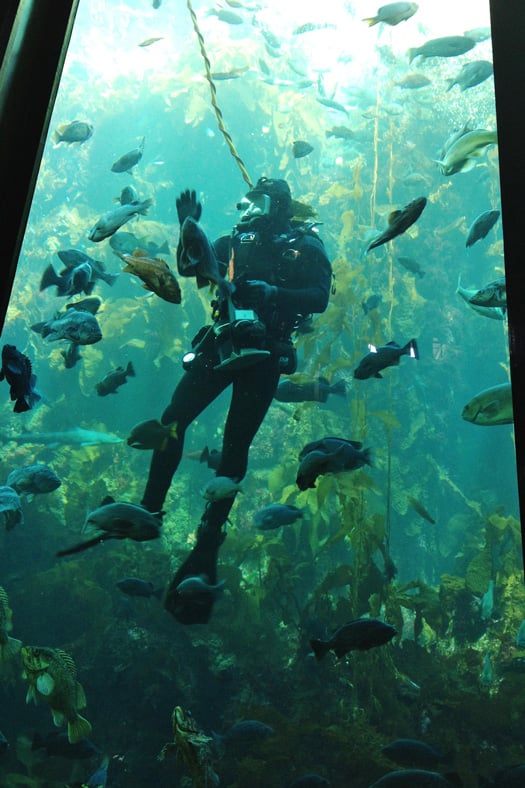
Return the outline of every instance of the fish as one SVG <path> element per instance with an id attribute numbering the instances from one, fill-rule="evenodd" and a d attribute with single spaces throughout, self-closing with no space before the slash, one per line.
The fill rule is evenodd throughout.
<path id="1" fill-rule="evenodd" d="M 217 285 L 222 296 L 226 297 L 233 292 L 233 284 L 222 277 L 219 271 L 219 265 L 214 251 L 206 235 L 194 218 L 187 215 L 182 225 L 180 239 L 181 248 L 177 263 L 179 274 L 183 276 L 195 276 L 199 289 L 211 282 Z"/>
<path id="2" fill-rule="evenodd" d="M 87 788 L 105 788 L 107 783 L 109 762 L 111 758 L 107 755 L 103 757 L 102 761 L 95 771 L 87 778 Z"/>
<path id="3" fill-rule="evenodd" d="M 407 20 L 415 14 L 419 7 L 417 3 L 409 2 L 395 2 L 386 5 L 379 8 L 375 17 L 364 18 L 362 21 L 366 21 L 369 26 L 373 26 L 379 23 L 384 23 L 393 26 Z"/>
<path id="4" fill-rule="evenodd" d="M 315 99 L 322 105 L 334 110 L 342 112 L 348 115 L 348 111 L 346 107 L 342 104 L 332 99 L 328 98 L 324 96 L 319 96 Z"/>
<path id="5" fill-rule="evenodd" d="M 139 238 L 128 232 L 122 231 L 114 233 L 110 238 L 109 243 L 114 251 L 132 255 L 137 249 L 141 249 L 145 251 L 149 257 L 155 258 L 159 255 L 172 254 L 167 241 L 159 245 L 153 241 L 148 241 L 146 237 Z"/>
<path id="6" fill-rule="evenodd" d="M 78 361 L 82 359 L 79 349 L 79 345 L 74 342 L 70 342 L 66 350 L 61 350 L 60 353 L 64 360 L 64 364 L 65 368 L 69 369 L 74 367 Z"/>
<path id="7" fill-rule="evenodd" d="M 361 618 L 350 622 L 338 628 L 328 640 L 314 639 L 310 640 L 310 644 L 317 660 L 322 659 L 331 649 L 339 659 L 352 650 L 365 650 L 383 645 L 390 641 L 397 633 L 396 629 L 392 626 L 377 619 L 371 618 Z"/>
<path id="8" fill-rule="evenodd" d="M 206 463 L 208 467 L 216 471 L 220 465 L 222 457 L 222 452 L 215 449 L 209 450 L 208 446 L 205 446 L 203 450 L 199 451 L 185 453 L 183 456 L 197 461 L 201 463 Z"/>
<path id="9" fill-rule="evenodd" d="M 34 734 L 31 746 L 31 751 L 45 750 L 47 756 L 52 757 L 57 756 L 71 760 L 84 760 L 100 754 L 100 750 L 87 738 L 83 738 L 74 743 L 70 743 L 66 732 L 54 731 L 43 736 L 38 733 Z"/>
<path id="10" fill-rule="evenodd" d="M 355 138 L 355 133 L 349 128 L 343 125 L 338 125 L 326 130 L 324 135 L 328 138 L 332 137 L 345 140 L 350 140 Z"/>
<path id="11" fill-rule="evenodd" d="M 424 768 L 436 766 L 446 760 L 445 754 L 432 745 L 416 739 L 406 738 L 399 738 L 381 747 L 381 753 L 389 759 L 400 765 L 407 766 L 416 766 Z"/>
<path id="12" fill-rule="evenodd" d="M 160 8 L 162 0 L 152 0 L 152 6 L 155 10 L 156 9 Z"/>
<path id="13" fill-rule="evenodd" d="M 216 16 L 219 20 L 231 25 L 238 25 L 244 23 L 244 19 L 238 14 L 234 12 L 221 8 L 212 8 L 207 11 L 207 16 L 212 15 Z"/>
<path id="14" fill-rule="evenodd" d="M 132 362 L 129 361 L 125 370 L 122 366 L 118 366 L 114 371 L 110 372 L 99 382 L 95 386 L 98 396 L 106 396 L 110 394 L 116 394 L 119 387 L 127 382 L 127 376 L 134 377 L 136 374 Z"/>
<path id="15" fill-rule="evenodd" d="M 447 176 L 461 172 L 465 172 L 469 171 L 474 167 L 486 148 L 490 145 L 497 144 L 498 140 L 496 131 L 481 129 L 474 129 L 459 134 L 451 144 L 445 146 L 444 155 L 436 161 L 442 174 Z"/>
<path id="16" fill-rule="evenodd" d="M 94 129 L 93 125 L 83 121 L 78 121 L 76 120 L 69 123 L 59 125 L 53 133 L 53 139 L 55 143 L 65 142 L 69 144 L 76 143 L 82 144 L 90 138 L 93 134 Z"/>
<path id="17" fill-rule="evenodd" d="M 229 69 L 228 71 L 221 72 L 215 71 L 211 73 L 212 78 L 217 81 L 225 81 L 238 78 L 249 70 L 249 65 L 245 65 Z"/>
<path id="18" fill-rule="evenodd" d="M 235 746 L 248 744 L 265 739 L 270 736 L 274 735 L 275 731 L 272 727 L 256 719 L 246 719 L 233 724 L 223 734 L 219 734 L 212 730 L 212 734 L 215 745 L 222 749 L 225 746 Z"/>
<path id="19" fill-rule="evenodd" d="M 101 299 L 97 297 L 88 297 L 66 305 L 66 310 L 71 309 L 75 309 L 78 311 L 86 311 L 96 315 L 102 303 Z"/>
<path id="20" fill-rule="evenodd" d="M 295 159 L 301 158 L 305 157 L 311 153 L 314 149 L 312 145 L 306 141 L 302 140 L 295 140 L 292 144 L 292 154 Z"/>
<path id="21" fill-rule="evenodd" d="M 466 248 L 470 247 L 480 240 L 486 237 L 489 232 L 499 219 L 500 215 L 500 210 L 487 210 L 476 217 L 469 228 L 466 241 Z"/>
<path id="22" fill-rule="evenodd" d="M 170 303 L 181 304 L 181 290 L 176 278 L 166 262 L 159 258 L 151 258 L 143 249 L 136 249 L 132 255 L 115 252 L 125 264 L 123 271 L 128 272 L 140 278 L 143 283 L 142 287 Z"/>
<path id="23" fill-rule="evenodd" d="M 397 257 L 397 262 L 401 265 L 407 270 L 421 278 L 425 275 L 425 271 L 421 269 L 420 265 L 417 261 L 412 258 L 401 256 L 403 257 Z"/>
<path id="24" fill-rule="evenodd" d="M 292 524 L 304 516 L 302 510 L 292 505 L 282 504 L 272 504 L 258 510 L 254 516 L 254 523 L 257 529 L 262 531 L 273 530 L 285 525 Z"/>
<path id="25" fill-rule="evenodd" d="M 17 655 L 20 651 L 22 645 L 21 641 L 8 635 L 13 630 L 12 620 L 12 612 L 9 603 L 7 594 L 4 588 L 0 585 L 0 663 L 12 657 Z"/>
<path id="26" fill-rule="evenodd" d="M 419 89 L 427 86 L 431 84 L 431 80 L 424 74 L 414 72 L 406 75 L 400 80 L 394 83 L 394 84 L 402 89 Z"/>
<path id="27" fill-rule="evenodd" d="M 204 594 L 216 596 L 222 591 L 225 585 L 225 580 L 221 581 L 215 584 L 210 584 L 208 575 L 203 574 L 185 577 L 175 588 L 175 592 L 181 596 L 186 598 L 193 597 L 198 597 Z"/>
<path id="28" fill-rule="evenodd" d="M 208 500 L 211 501 L 215 501 L 234 496 L 238 492 L 242 492 L 242 486 L 229 477 L 223 476 L 216 476 L 209 482 L 205 486 L 200 493 Z"/>
<path id="29" fill-rule="evenodd" d="M 72 268 L 66 269 L 58 275 L 51 263 L 47 266 L 42 275 L 39 288 L 40 292 L 51 286 L 56 286 L 56 295 L 60 297 L 66 296 L 70 297 L 84 292 L 86 295 L 90 295 L 94 287 L 94 281 L 92 281 L 92 268 L 88 262 L 84 262 Z"/>
<path id="30" fill-rule="evenodd" d="M 111 171 L 117 173 L 127 172 L 130 173 L 132 168 L 141 160 L 143 154 L 145 139 L 143 136 L 142 139 L 138 147 L 128 152 L 117 159 L 111 167 Z"/>
<path id="31" fill-rule="evenodd" d="M 161 599 L 164 590 L 160 588 L 155 589 L 154 585 L 150 581 L 146 581 L 140 578 L 132 577 L 127 577 L 117 582 L 116 585 L 122 592 L 129 596 L 136 596 L 148 598 L 154 596 Z"/>
<path id="32" fill-rule="evenodd" d="M 465 53 L 474 47 L 477 42 L 465 36 L 448 36 L 427 41 L 421 47 L 409 48 L 407 53 L 409 62 L 410 63 L 417 57 L 427 58 L 432 57 L 453 57 Z"/>
<path id="33" fill-rule="evenodd" d="M 32 365 L 30 359 L 13 345 L 5 344 L 2 349 L 0 375 L 0 382 L 5 379 L 10 388 L 10 399 L 15 402 L 13 410 L 16 413 L 26 412 L 31 409 L 35 403 L 41 399 L 40 395 L 35 391 L 36 377 L 32 370 Z"/>
<path id="34" fill-rule="evenodd" d="M 391 213 L 388 218 L 388 226 L 386 230 L 371 241 L 366 248 L 365 255 L 371 250 L 383 244 L 404 233 L 419 218 L 427 203 L 426 197 L 420 197 L 413 200 L 400 210 L 396 210 Z"/>
<path id="35" fill-rule="evenodd" d="M 462 287 L 460 282 L 462 277 L 459 277 L 456 291 L 470 308 L 483 316 L 493 319 L 504 320 L 506 315 L 506 309 L 498 307 L 477 306 L 469 301 L 479 291 L 474 289 L 467 289 Z"/>
<path id="36" fill-rule="evenodd" d="M 6 530 L 11 530 L 18 525 L 24 525 L 24 517 L 22 509 L 21 501 L 17 492 L 8 485 L 0 485 L 0 525 L 4 525 Z"/>
<path id="37" fill-rule="evenodd" d="M 464 36 L 465 36 L 473 40 L 477 43 L 487 40 L 491 38 L 491 27 L 478 27 L 464 32 Z"/>
<path id="38" fill-rule="evenodd" d="M 369 788 L 379 788 L 391 786 L 399 788 L 435 788 L 448 787 L 453 788 L 460 784 L 455 778 L 453 783 L 444 775 L 439 772 L 419 769 L 405 769 L 403 770 L 390 772 L 380 778 L 369 786 Z"/>
<path id="39" fill-rule="evenodd" d="M 401 355 L 407 355 L 412 358 L 419 359 L 419 354 L 416 339 L 411 339 L 403 346 L 398 345 L 394 340 L 383 346 L 377 347 L 373 345 L 369 345 L 370 352 L 359 362 L 358 366 L 354 371 L 354 377 L 363 380 L 371 377 L 382 378 L 381 371 L 387 367 L 400 364 Z"/>
<path id="40" fill-rule="evenodd" d="M 117 231 L 122 226 L 137 214 L 146 215 L 153 202 L 150 197 L 143 201 L 134 201 L 116 208 L 106 213 L 97 221 L 88 234 L 88 239 L 97 243 L 107 238 Z"/>
<path id="41" fill-rule="evenodd" d="M 459 85 L 462 92 L 481 83 L 490 77 L 493 73 L 493 65 L 490 61 L 482 60 L 476 60 L 463 65 L 459 73 L 454 77 L 449 79 L 449 86 L 446 91 L 450 91 L 454 85 Z"/>
<path id="42" fill-rule="evenodd" d="M 31 329 L 38 333 L 49 342 L 55 341 L 64 340 L 80 345 L 86 345 L 98 343 L 102 338 L 102 333 L 96 317 L 89 312 L 76 310 L 72 308 L 65 313 L 53 319 L 32 325 Z"/>
<path id="43" fill-rule="evenodd" d="M 494 592 L 495 584 L 493 579 L 491 578 L 488 583 L 487 591 L 481 596 L 480 617 L 484 622 L 491 618 L 494 611 Z"/>
<path id="44" fill-rule="evenodd" d="M 506 282 L 505 277 L 501 277 L 489 283 L 474 293 L 469 299 L 469 303 L 475 306 L 480 306 L 488 308 L 498 307 L 504 309 L 507 307 Z"/>
<path id="45" fill-rule="evenodd" d="M 483 390 L 473 397 L 464 407 L 461 414 L 463 419 L 474 424 L 481 426 L 490 426 L 508 424 L 513 423 L 513 415 L 512 392 L 510 383 L 504 383 Z"/>
<path id="46" fill-rule="evenodd" d="M 161 40 L 163 40 L 163 37 L 151 37 L 144 40 L 138 44 L 138 46 L 143 48 L 151 45 Z M 121 171 L 119 170 L 113 170 L 113 166 L 112 168 L 113 171 Z M 118 161 L 121 162 L 120 158 Z"/>
<path id="47" fill-rule="evenodd" d="M 110 273 L 106 272 L 104 263 L 91 257 L 81 250 L 76 249 L 58 250 L 57 255 L 68 270 L 87 262 L 91 268 L 91 273 L 92 281 L 101 280 L 112 287 L 119 277 L 119 273 Z M 89 303 L 90 299 L 83 299 Z M 95 314 L 92 309 L 87 309 Z"/>
<path id="48" fill-rule="evenodd" d="M 436 522 L 421 503 L 415 498 L 411 496 L 407 496 L 407 501 L 414 510 L 424 519 L 432 524 Z"/>
<path id="49" fill-rule="evenodd" d="M 190 783 L 195 786 L 217 788 L 219 784 L 219 776 L 213 771 L 212 764 L 213 750 L 211 746 L 213 739 L 207 735 L 201 730 L 191 712 L 185 712 L 180 706 L 176 706 L 173 711 L 171 719 L 173 732 L 173 741 L 164 745 L 158 757 L 161 761 L 175 753 L 178 764 L 188 772 Z"/>
<path id="50" fill-rule="evenodd" d="M 19 444 L 42 444 L 52 448 L 59 446 L 71 446 L 78 445 L 82 447 L 103 444 L 115 444 L 123 442 L 123 439 L 109 432 L 100 432 L 76 427 L 70 430 L 33 433 L 28 431 L 24 431 L 18 434 L 10 435 L 0 432 L 0 439 L 4 442 L 15 442 Z"/>
<path id="51" fill-rule="evenodd" d="M 115 502 L 111 496 L 107 496 L 103 501 L 100 506 L 88 514 L 82 530 L 95 529 L 102 531 L 92 539 L 57 552 L 58 557 L 80 552 L 109 539 L 131 539 L 138 542 L 148 541 L 160 537 L 161 520 L 163 512 L 152 513 L 141 506 L 123 502 Z"/>
<path id="52" fill-rule="evenodd" d="M 7 477 L 6 484 L 11 487 L 19 494 L 25 494 L 32 495 L 49 493 L 57 489 L 61 486 L 61 480 L 49 466 L 44 464 L 37 463 L 13 470 Z"/>
<path id="53" fill-rule="evenodd" d="M 516 646 L 519 648 L 525 648 L 525 619 L 521 622 L 516 638 Z"/>
<path id="54" fill-rule="evenodd" d="M 300 463 L 296 479 L 296 483 L 300 490 L 305 490 L 314 487 L 318 476 L 328 473 L 336 473 L 355 470 L 366 464 L 371 465 L 371 452 L 369 448 L 363 449 L 361 442 L 348 440 L 336 437 L 327 437 L 308 443 L 301 451 L 299 455 Z"/>
<path id="55" fill-rule="evenodd" d="M 379 294 L 371 294 L 366 300 L 361 303 L 365 315 L 369 314 L 372 311 L 379 307 L 382 302 L 382 296 Z"/>
<path id="56" fill-rule="evenodd" d="M 50 707 L 54 723 L 58 726 L 67 721 L 68 740 L 72 745 L 89 736 L 92 728 L 88 720 L 81 716 L 78 711 L 86 706 L 86 700 L 84 690 L 76 678 L 76 668 L 73 660 L 69 654 L 61 649 L 47 647 L 23 646 L 21 650 L 23 669 L 22 677 L 27 680 L 29 685 L 25 702 L 44 700 Z"/>
<path id="57" fill-rule="evenodd" d="M 332 23 L 312 23 L 310 22 L 302 24 L 297 27 L 292 31 L 292 35 L 300 35 L 308 32 L 312 32 L 317 30 L 328 29 L 328 28 L 333 29 L 337 27 Z"/>
<path id="58" fill-rule="evenodd" d="M 295 382 L 290 379 L 282 380 L 278 385 L 274 395 L 274 399 L 281 402 L 303 402 L 307 401 L 326 402 L 330 394 L 346 397 L 346 384 L 344 380 L 339 380 L 331 385 L 326 377 L 320 376 L 315 380 L 302 383 Z"/>
<path id="59" fill-rule="evenodd" d="M 133 427 L 126 441 L 129 446 L 136 449 L 147 450 L 153 449 L 163 451 L 167 448 L 169 438 L 177 440 L 177 421 L 164 425 L 159 421 L 155 419 L 151 419 L 140 423 Z"/>

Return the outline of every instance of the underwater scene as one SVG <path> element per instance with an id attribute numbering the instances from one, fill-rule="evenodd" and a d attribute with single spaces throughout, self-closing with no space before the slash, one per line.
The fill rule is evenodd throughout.
<path id="1" fill-rule="evenodd" d="M 272 0 L 80 0 L 43 154 L 2 337 L 0 497 L 0 786 L 131 788 L 181 786 L 245 788 L 416 786 L 525 786 L 525 597 L 510 383 L 496 115 L 488 0 L 376 4 L 369 0 L 326 0 L 321 4 Z M 251 443 L 247 474 L 218 475 L 231 390 L 229 386 L 185 429 L 162 416 L 199 346 L 193 340 L 235 296 L 234 256 L 221 268 L 209 243 L 269 211 L 264 178 L 290 185 L 293 233 L 280 236 L 280 267 L 299 265 L 305 242 L 331 263 L 328 305 L 297 312 L 287 355 L 267 413 Z M 198 542 L 204 507 L 228 501 L 216 572 L 191 571 L 174 590 L 193 605 L 214 605 L 209 618 L 180 621 L 169 604 L 173 576 Z M 161 472 L 165 447 L 184 440 L 183 455 L 161 509 L 141 505 L 153 455 Z M 246 377 L 268 358 L 264 343 L 238 352 L 253 364 L 231 372 Z M 279 298 L 279 288 L 264 283 L 264 271 L 250 278 L 260 299 Z M 235 357 L 235 344 L 224 344 L 221 364 Z M 256 405 L 257 396 L 244 398 L 245 415 Z"/>

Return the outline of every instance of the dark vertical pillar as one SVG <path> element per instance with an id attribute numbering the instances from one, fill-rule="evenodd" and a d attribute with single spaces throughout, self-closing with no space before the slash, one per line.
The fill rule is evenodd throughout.
<path id="1" fill-rule="evenodd" d="M 502 215 L 507 291 L 511 374 L 514 414 L 517 465 L 522 531 L 522 541 L 525 545 L 525 298 L 525 89 L 525 60 L 523 56 L 523 42 L 525 10 L 522 0 L 490 0 L 498 134 L 499 159 L 502 200 Z"/>
<path id="2" fill-rule="evenodd" d="M 6 14 L 2 12 L 1 37 L 0 43 L 4 49 L 0 73 L 0 182 L 2 193 L 1 223 L 2 229 L 2 264 L 0 270 L 0 330 L 2 329 L 34 187 L 40 159 L 78 0 L 21 0 L 17 3 L 8 0 Z"/>

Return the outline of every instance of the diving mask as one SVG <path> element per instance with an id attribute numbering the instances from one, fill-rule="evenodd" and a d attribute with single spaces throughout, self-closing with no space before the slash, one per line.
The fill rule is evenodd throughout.
<path id="1" fill-rule="evenodd" d="M 268 217 L 271 213 L 271 199 L 269 195 L 256 191 L 251 191 L 238 203 L 237 208 L 243 212 L 240 218 L 241 222 L 247 222 L 253 219 L 265 216 Z"/>

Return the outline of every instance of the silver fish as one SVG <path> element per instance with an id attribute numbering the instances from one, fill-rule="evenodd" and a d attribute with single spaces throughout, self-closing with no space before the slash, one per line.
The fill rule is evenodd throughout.
<path id="1" fill-rule="evenodd" d="M 513 411 L 511 383 L 505 383 L 484 390 L 479 393 L 470 400 L 464 407 L 462 411 L 462 419 L 481 426 L 492 426 L 513 423 Z"/>
<path id="2" fill-rule="evenodd" d="M 99 242 L 110 236 L 137 214 L 145 215 L 153 202 L 151 198 L 141 201 L 135 201 L 122 205 L 103 215 L 95 224 L 90 231 L 88 235 L 89 240 L 95 242 Z"/>

